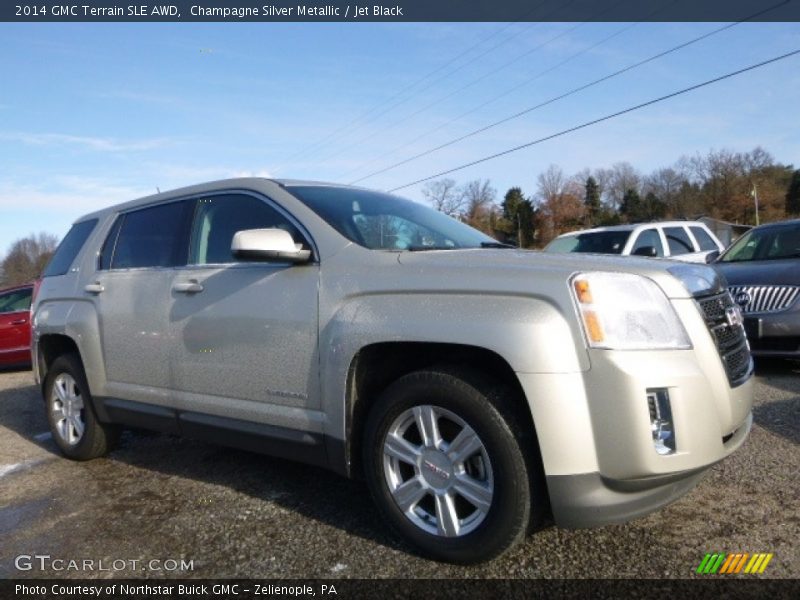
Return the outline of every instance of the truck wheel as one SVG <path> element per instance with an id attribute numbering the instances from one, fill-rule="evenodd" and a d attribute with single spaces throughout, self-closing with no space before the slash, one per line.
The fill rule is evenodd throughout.
<path id="1" fill-rule="evenodd" d="M 475 563 L 496 557 L 524 537 L 531 518 L 530 468 L 524 450 L 530 437 L 520 432 L 506 399 L 485 385 L 471 383 L 457 372 L 422 371 L 409 374 L 397 380 L 384 391 L 369 414 L 365 429 L 364 460 L 367 481 L 373 498 L 393 527 L 424 554 L 434 559 L 463 564 Z"/>
<path id="2" fill-rule="evenodd" d="M 63 454 L 74 460 L 87 460 L 105 455 L 117 442 L 120 432 L 119 426 L 100 423 L 95 415 L 88 386 L 80 360 L 73 354 L 59 356 L 48 371 L 43 386 L 47 415 L 53 437 Z"/>

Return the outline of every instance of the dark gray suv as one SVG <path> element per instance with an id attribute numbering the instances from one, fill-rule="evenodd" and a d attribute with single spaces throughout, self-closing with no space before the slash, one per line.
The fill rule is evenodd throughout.
<path id="1" fill-rule="evenodd" d="M 728 280 L 730 292 L 745 314 L 745 327 L 753 355 L 800 358 L 800 220 L 792 220 L 760 226 L 750 231 L 737 240 L 720 258 L 716 265 Z"/>

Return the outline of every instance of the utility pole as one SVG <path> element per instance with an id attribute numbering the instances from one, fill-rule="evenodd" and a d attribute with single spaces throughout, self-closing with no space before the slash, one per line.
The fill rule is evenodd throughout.
<path id="1" fill-rule="evenodd" d="M 755 205 L 755 224 L 757 227 L 760 223 L 759 216 L 759 203 L 758 199 L 757 186 L 754 181 L 751 195 L 753 196 Z"/>

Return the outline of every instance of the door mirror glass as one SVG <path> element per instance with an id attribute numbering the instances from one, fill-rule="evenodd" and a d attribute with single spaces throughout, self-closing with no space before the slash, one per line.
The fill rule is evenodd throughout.
<path id="1" fill-rule="evenodd" d="M 295 243 L 290 233 L 282 229 L 272 228 L 258 229 L 243 230 L 236 232 L 232 240 L 231 251 L 236 258 L 241 260 L 304 263 L 309 261 L 311 256 L 310 250 L 304 250 L 301 245 Z"/>

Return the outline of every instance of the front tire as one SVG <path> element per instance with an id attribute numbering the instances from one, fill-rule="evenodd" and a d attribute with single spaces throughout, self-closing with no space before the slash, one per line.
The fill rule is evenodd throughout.
<path id="1" fill-rule="evenodd" d="M 89 390 L 82 364 L 76 355 L 68 354 L 57 358 L 49 369 L 43 385 L 43 390 L 48 420 L 53 438 L 64 455 L 74 460 L 87 460 L 103 456 L 111 450 L 118 440 L 120 433 L 119 426 L 100 423 L 95 415 Z"/>
<path id="2" fill-rule="evenodd" d="M 531 435 L 521 431 L 507 393 L 497 393 L 503 389 L 456 372 L 438 371 L 421 371 L 404 376 L 393 383 L 384 391 L 371 411 L 365 428 L 364 460 L 367 482 L 377 505 L 394 528 L 425 555 L 438 560 L 466 564 L 488 560 L 499 555 L 524 537 L 531 519 L 531 462 L 526 455 Z"/>

